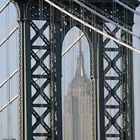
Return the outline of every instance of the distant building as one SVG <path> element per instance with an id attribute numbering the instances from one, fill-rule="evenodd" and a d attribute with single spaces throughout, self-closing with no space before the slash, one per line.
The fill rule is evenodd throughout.
<path id="1" fill-rule="evenodd" d="M 68 92 L 66 96 L 64 96 L 64 103 L 63 122 L 63 140 L 92 140 L 92 107 L 91 100 L 92 102 L 91 95 L 91 83 L 86 74 L 85 73 L 83 55 L 81 50 L 80 50 L 77 57 L 77 66 L 75 76 L 72 80 L 70 84 L 68 86 Z"/>

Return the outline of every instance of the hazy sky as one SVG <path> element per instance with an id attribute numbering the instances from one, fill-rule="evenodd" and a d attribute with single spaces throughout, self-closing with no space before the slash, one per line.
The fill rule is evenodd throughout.
<path id="1" fill-rule="evenodd" d="M 18 31 L 16 31 L 9 39 L 8 41 L 1 46 L 0 47 L 0 84 L 6 79 L 10 76 L 9 75 L 13 73 L 18 67 Z M 18 103 L 16 99 L 10 106 L 0 113 L 0 140 L 4 139 L 2 138 L 7 138 L 9 137 L 19 139 L 17 138 L 18 124 L 17 103 Z M 6 35 L 14 29 L 17 24 L 16 20 L 17 16 L 16 15 L 15 7 L 12 3 L 1 13 L 0 14 L 0 42 L 5 39 Z M 18 94 L 18 72 L 16 75 L 12 77 L 10 81 L 0 88 L 0 108 L 1 108 L 6 104 L 14 97 Z M 0 0 L 0 9 L 4 3 L 8 1 L 6 0 Z"/>
<path id="2" fill-rule="evenodd" d="M 134 89 L 135 105 L 135 124 L 136 136 L 136 140 L 139 140 L 140 138 L 140 132 L 139 134 L 140 130 L 139 132 L 140 128 L 140 106 L 139 108 L 140 104 L 139 105 L 140 101 L 140 84 L 139 86 L 140 82 L 140 54 L 136 53 L 134 53 L 134 62 L 133 60 L 134 64 L 133 66 L 134 68 Z M 133 29 L 135 33 L 139 36 L 140 36 L 140 16 L 138 17 L 139 16 L 135 16 L 135 24 Z M 134 38 L 133 42 L 134 40 L 134 47 L 135 47 L 140 50 L 140 40 L 135 40 Z M 136 9 L 139 11 L 140 13 L 140 7 Z"/>

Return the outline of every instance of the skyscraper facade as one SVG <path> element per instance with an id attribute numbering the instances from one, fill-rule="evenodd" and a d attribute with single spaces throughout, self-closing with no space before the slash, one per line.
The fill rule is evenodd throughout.
<path id="1" fill-rule="evenodd" d="M 91 87 L 91 83 L 87 76 L 85 72 L 84 65 L 83 53 L 80 49 L 79 52 L 77 56 L 77 66 L 76 70 L 75 75 L 71 82 L 68 86 L 68 92 L 66 96 L 64 96 L 64 102 L 63 121 L 63 140 L 92 140 L 92 110 Z"/>

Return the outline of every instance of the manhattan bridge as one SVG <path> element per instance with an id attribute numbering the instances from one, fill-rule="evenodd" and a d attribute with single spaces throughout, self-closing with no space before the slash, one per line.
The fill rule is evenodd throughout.
<path id="1" fill-rule="evenodd" d="M 140 123 L 139 119 L 140 115 L 138 96 L 139 90 L 139 74 L 140 50 L 139 46 L 140 36 L 140 30 L 138 26 L 140 17 L 139 0 L 0 0 L 0 92 L 0 140 L 139 140 L 140 135 L 138 131 Z"/>

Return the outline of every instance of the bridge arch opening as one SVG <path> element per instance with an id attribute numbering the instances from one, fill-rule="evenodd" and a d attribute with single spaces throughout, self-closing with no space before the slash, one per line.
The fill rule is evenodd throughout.
<path id="1" fill-rule="evenodd" d="M 62 126 L 63 140 L 88 140 L 92 139 L 92 86 L 90 78 L 90 53 L 89 44 L 87 39 L 85 35 L 78 27 L 74 26 L 67 33 L 63 41 L 62 50 L 62 122 Z M 82 33 L 84 35 L 81 37 Z"/>

